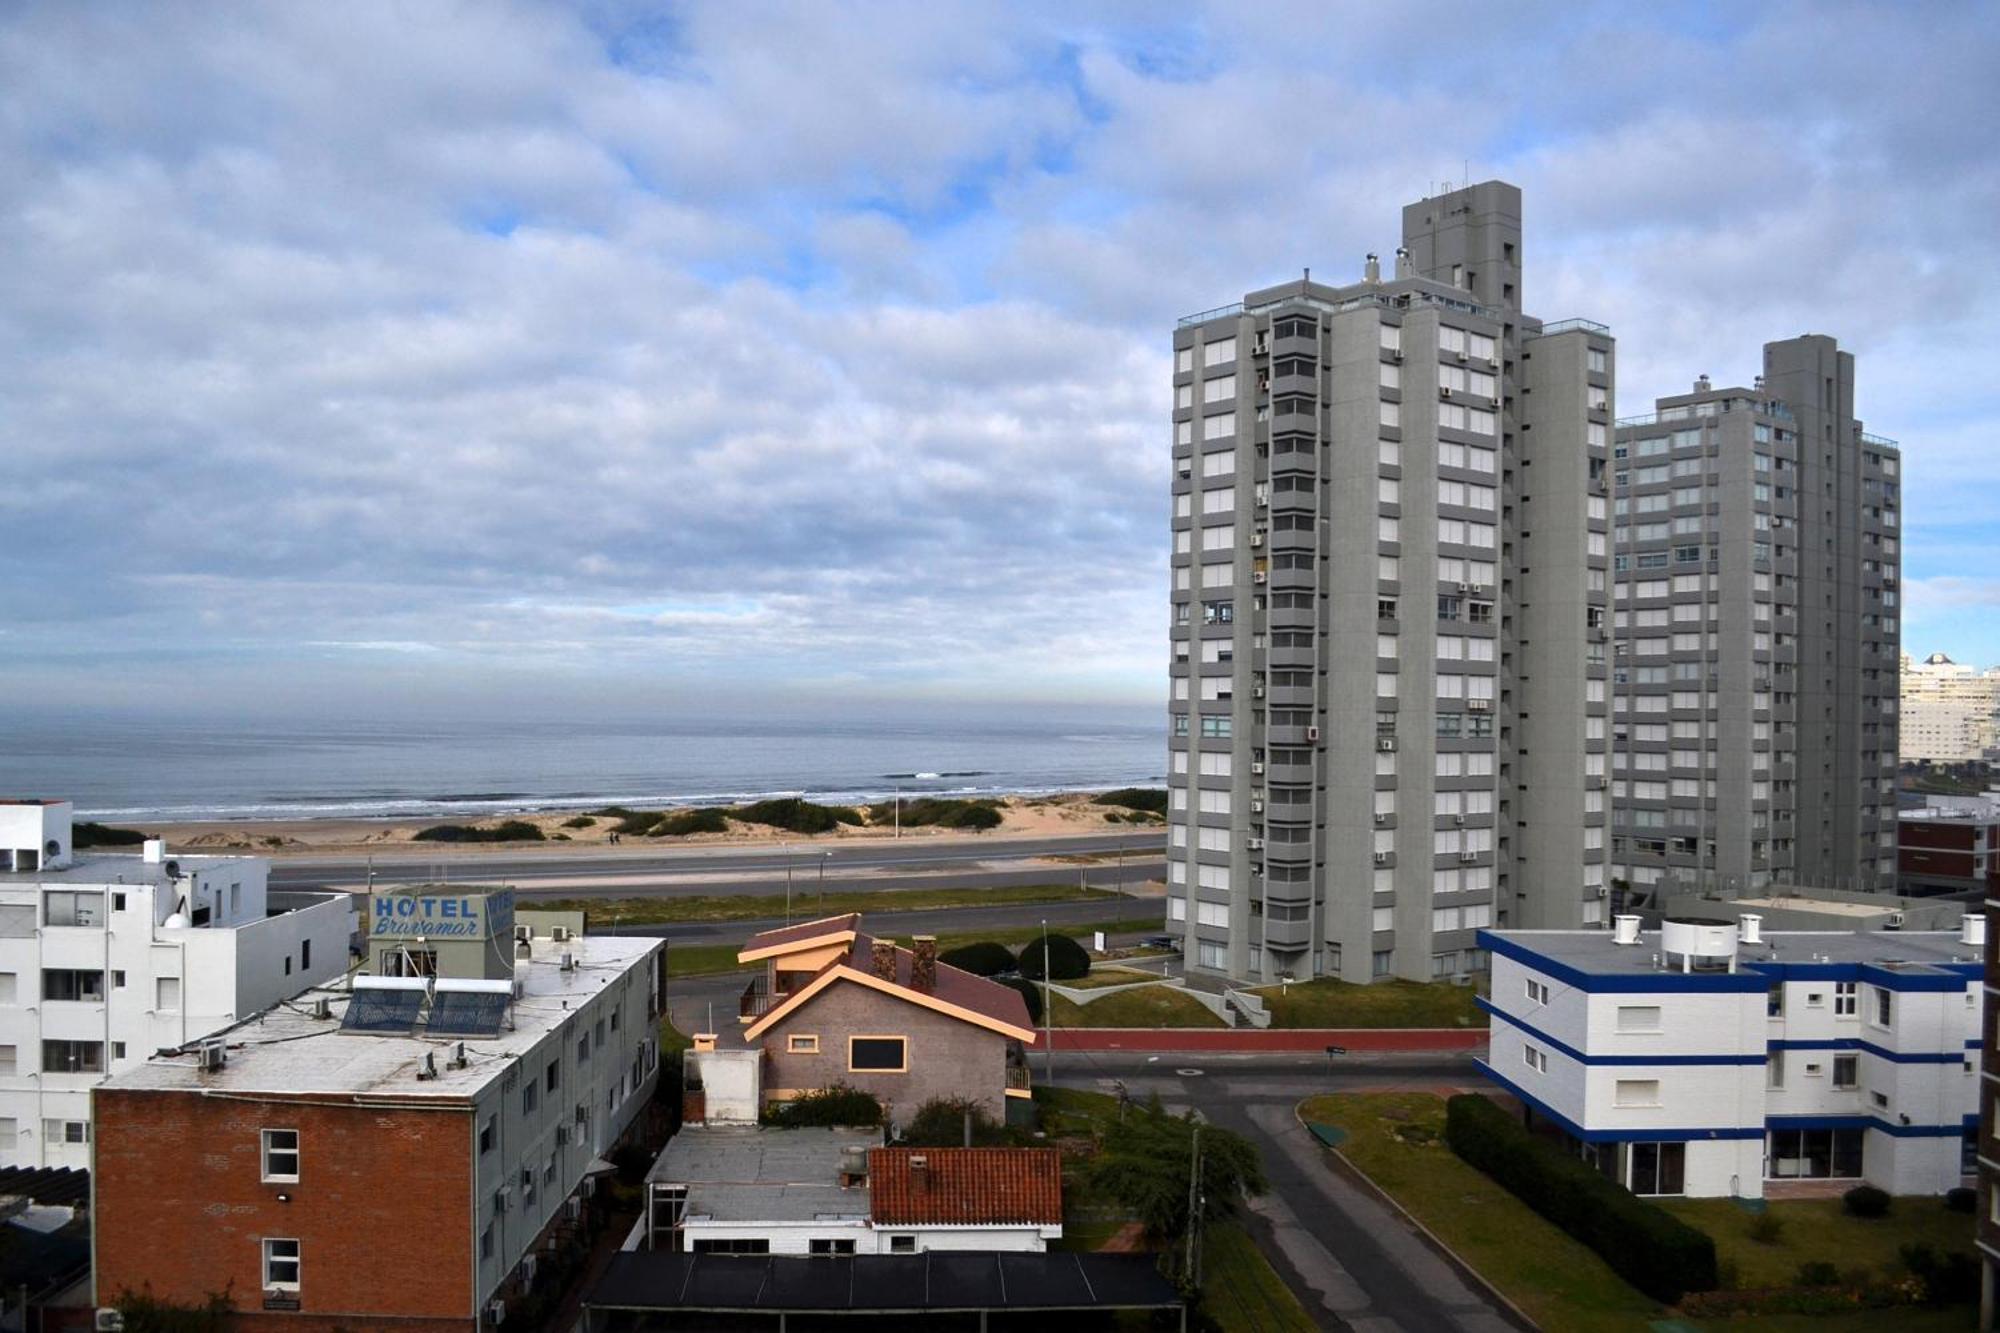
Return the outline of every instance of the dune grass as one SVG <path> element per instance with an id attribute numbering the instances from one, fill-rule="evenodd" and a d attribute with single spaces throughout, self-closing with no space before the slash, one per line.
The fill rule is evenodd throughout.
<path id="1" fill-rule="evenodd" d="M 821 898 L 814 883 L 802 875 L 793 898 L 791 917 L 798 922 L 851 912 L 880 914 L 904 911 L 1086 901 L 1118 902 L 1122 896 L 1110 890 L 1085 889 L 1073 884 L 1007 885 L 988 887 L 949 887 L 856 891 L 829 891 Z M 585 912 L 593 923 L 627 925 L 767 919 L 784 912 L 783 896 L 734 894 L 542 899 L 522 899 L 524 909 Z"/>

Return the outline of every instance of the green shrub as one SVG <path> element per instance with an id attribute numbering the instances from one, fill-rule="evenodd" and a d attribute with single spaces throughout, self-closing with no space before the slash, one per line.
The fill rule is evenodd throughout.
<path id="1" fill-rule="evenodd" d="M 1848 1190 L 1842 1197 L 1845 1211 L 1854 1217 L 1871 1219 L 1887 1216 L 1891 1207 L 1891 1196 L 1885 1191 L 1873 1186 L 1864 1184 Z"/>
<path id="2" fill-rule="evenodd" d="M 1794 1277 L 1794 1284 L 1803 1287 L 1824 1287 L 1838 1285 L 1841 1280 L 1840 1273 L 1833 1263 L 1822 1260 L 1815 1260 L 1801 1264 Z"/>
<path id="3" fill-rule="evenodd" d="M 1514 1117 L 1481 1095 L 1458 1095 L 1447 1102 L 1446 1139 L 1453 1151 L 1469 1164 L 1486 1173 L 1540 1215 L 1598 1253 L 1614 1271 L 1645 1294 L 1665 1304 L 1676 1304 L 1686 1292 L 1713 1290 L 1718 1284 L 1717 1256 L 1712 1238 L 1611 1182 L 1581 1160 L 1530 1136 Z"/>
<path id="4" fill-rule="evenodd" d="M 86 821 L 74 823 L 72 827 L 72 841 L 75 848 L 134 846 L 142 844 L 150 835 L 142 831 L 111 826 Z"/>
<path id="5" fill-rule="evenodd" d="M 1163 815 L 1167 812 L 1168 795 L 1166 789 L 1136 788 L 1124 788 L 1103 793 L 1094 798 L 1093 804 L 1122 807 L 1135 811 Z"/>
<path id="6" fill-rule="evenodd" d="M 780 1103 L 766 1111 L 763 1117 L 765 1123 L 781 1127 L 830 1126 L 859 1127 L 880 1125 L 883 1117 L 881 1104 L 872 1094 L 837 1082 L 825 1088 L 806 1092 L 792 1100 Z"/>
<path id="7" fill-rule="evenodd" d="M 978 941 L 940 953 L 939 961 L 955 968 L 981 976 L 992 977 L 1017 970 L 1017 961 L 1012 951 L 1002 944 L 989 941 Z"/>
<path id="8" fill-rule="evenodd" d="M 710 807 L 680 811 L 664 816 L 647 831 L 651 837 L 680 836 L 703 833 L 722 833 L 728 831 L 728 810 Z"/>
<path id="9" fill-rule="evenodd" d="M 1039 985 L 1020 977 L 1003 977 L 995 979 L 997 983 L 1015 990 L 1022 995 L 1026 1004 L 1031 1025 L 1040 1026 L 1043 1016 L 1044 1008 L 1042 991 Z"/>
<path id="10" fill-rule="evenodd" d="M 1004 821 L 998 802 L 990 799 L 972 799 L 923 797 L 902 802 L 900 822 L 909 827 L 939 827 L 980 831 L 997 827 Z M 897 819 L 894 804 L 882 802 L 868 808 L 869 823 L 880 825 L 890 824 Z"/>
<path id="11" fill-rule="evenodd" d="M 590 815 L 579 814 L 563 821 L 561 826 L 568 829 L 579 829 L 593 827 L 597 824 L 597 819 Z"/>
<path id="12" fill-rule="evenodd" d="M 1004 1128 L 995 1122 L 982 1104 L 970 1098 L 940 1097 L 924 1102 L 902 1128 L 899 1143 L 912 1147 L 956 1147 L 965 1145 L 965 1121 L 969 1114 L 972 1120 L 971 1146 L 995 1146 L 1003 1143 L 1006 1137 Z"/>
<path id="13" fill-rule="evenodd" d="M 1960 1187 L 1949 1190 L 1945 1196 L 1945 1204 L 1951 1211 L 1969 1214 L 1976 1212 L 1977 1202 L 1977 1190 L 1970 1187 Z"/>
<path id="14" fill-rule="evenodd" d="M 522 820 L 508 820 L 489 827 L 466 825 L 438 825 L 423 829 L 413 835 L 413 840 L 439 842 L 486 842 L 541 841 L 546 838 L 539 826 Z"/>
<path id="15" fill-rule="evenodd" d="M 1033 980 L 1063 981 L 1083 978 L 1090 973 L 1090 958 L 1087 950 L 1072 938 L 1060 934 L 1036 937 L 1023 947 L 1019 956 L 1019 969 L 1023 976 Z M 1043 959 L 1046 946 L 1046 965 Z"/>
<path id="16" fill-rule="evenodd" d="M 842 824 L 858 825 L 862 822 L 861 815 L 853 808 L 821 805 L 798 798 L 775 798 L 754 803 L 731 812 L 737 819 L 802 834 L 817 834 L 831 831 Z"/>
<path id="17" fill-rule="evenodd" d="M 1784 1222 L 1775 1214 L 1768 1211 L 1753 1215 L 1747 1227 L 1747 1234 L 1753 1241 L 1768 1245 L 1775 1245 L 1782 1237 L 1784 1230 Z"/>
<path id="18" fill-rule="evenodd" d="M 1925 1302 L 1935 1306 L 1969 1303 L 1978 1299 L 1980 1280 L 1978 1261 L 1968 1254 L 1954 1252 L 1940 1256 L 1927 1242 L 1902 1245 L 1897 1252 L 1904 1265 L 1923 1286 Z"/>
<path id="19" fill-rule="evenodd" d="M 615 821 L 610 831 L 623 836 L 635 836 L 644 834 L 664 816 L 658 812 L 635 811 L 619 806 L 610 806 L 594 812 L 597 816 Z"/>

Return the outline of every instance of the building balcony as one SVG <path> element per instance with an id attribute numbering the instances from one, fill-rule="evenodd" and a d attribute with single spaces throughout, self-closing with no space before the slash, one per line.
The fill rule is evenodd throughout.
<path id="1" fill-rule="evenodd" d="M 755 1021 L 787 998 L 786 994 L 768 992 L 764 978 L 758 978 L 749 983 L 743 991 L 739 1001 L 739 1018 L 746 1023 Z"/>

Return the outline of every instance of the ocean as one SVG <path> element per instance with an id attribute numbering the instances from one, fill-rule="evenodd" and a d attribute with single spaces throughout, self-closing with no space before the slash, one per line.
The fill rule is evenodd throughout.
<path id="1" fill-rule="evenodd" d="M 984 795 L 1161 784 L 1164 780 L 1165 720 L 1156 708 L 1038 709 L 1024 706 L 1004 713 L 932 708 L 918 719 L 832 708 L 814 719 L 703 717 L 643 721 L 241 722 L 136 720 L 128 717 L 0 718 L 0 796 L 71 798 L 81 818 L 145 822 L 478 816 L 579 806 L 732 803 L 781 794 L 846 804 L 883 798 L 893 792 Z"/>

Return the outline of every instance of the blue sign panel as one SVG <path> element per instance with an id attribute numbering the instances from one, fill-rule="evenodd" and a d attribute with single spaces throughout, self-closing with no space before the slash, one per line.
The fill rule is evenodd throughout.
<path id="1" fill-rule="evenodd" d="M 475 894 L 420 893 L 377 894 L 370 897 L 369 936 L 375 939 L 487 939 L 512 935 L 515 899 L 512 889 Z"/>

